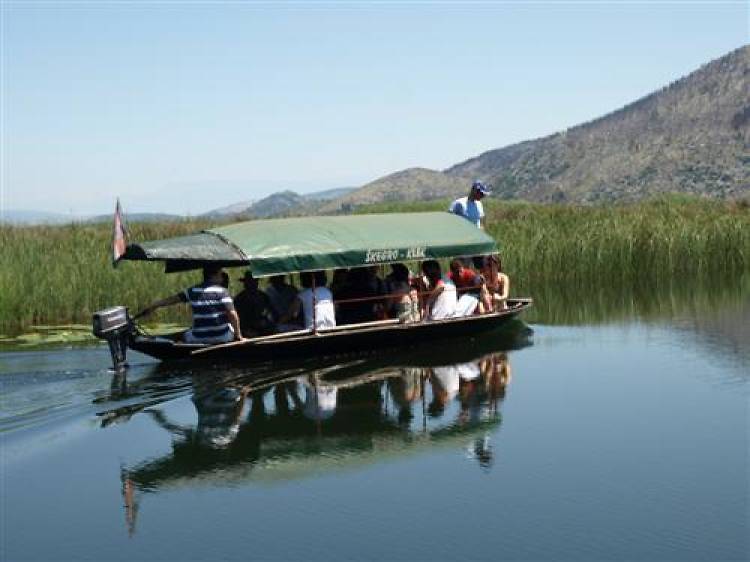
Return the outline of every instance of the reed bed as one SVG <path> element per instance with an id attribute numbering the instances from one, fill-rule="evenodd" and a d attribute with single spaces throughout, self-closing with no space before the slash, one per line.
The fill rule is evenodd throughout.
<path id="1" fill-rule="evenodd" d="M 14 335 L 39 325 L 57 325 L 89 322 L 94 311 L 116 304 L 125 304 L 135 311 L 157 298 L 170 295 L 198 280 L 199 276 L 196 272 L 165 275 L 162 264 L 139 262 L 123 262 L 116 269 L 111 266 L 111 225 L 74 224 L 64 226 L 38 226 L 32 227 L 0 226 L 0 246 L 2 250 L 2 265 L 0 269 L 0 334 Z M 186 221 L 166 224 L 139 223 L 131 225 L 131 239 L 146 240 L 164 238 L 190 233 L 212 226 L 205 222 Z M 154 316 L 156 320 L 185 320 L 187 315 L 176 308 Z"/>
<path id="2" fill-rule="evenodd" d="M 573 294 L 579 296 L 607 287 L 612 294 L 633 295 L 636 300 L 649 293 L 672 294 L 679 287 L 745 286 L 750 270 L 750 210 L 747 205 L 681 197 L 664 197 L 641 203 L 606 207 L 591 207 L 488 201 L 486 205 L 488 232 L 497 238 L 502 251 L 503 266 L 512 278 L 513 293 L 568 301 Z M 37 325 L 88 323 L 92 312 L 113 304 L 124 304 L 136 311 L 155 299 L 172 294 L 198 280 L 198 272 L 165 275 L 161 264 L 127 261 L 114 270 L 110 263 L 110 227 L 106 225 L 73 224 L 65 226 L 42 226 L 32 227 L 0 226 L 0 334 L 17 334 Z M 131 225 L 131 240 L 151 240 L 191 233 L 214 225 L 204 221 L 187 221 L 164 224 L 143 223 Z M 448 200 L 423 203 L 373 205 L 359 212 L 399 212 L 447 209 Z M 158 321 L 185 321 L 188 317 L 184 308 L 172 307 L 153 318 Z"/>
<path id="3" fill-rule="evenodd" d="M 727 202 L 672 195 L 637 203 L 608 206 L 544 205 L 522 202 L 501 202 L 490 200 L 485 203 L 487 231 L 499 242 L 504 270 L 523 286 L 548 287 L 560 284 L 565 288 L 573 286 L 634 286 L 641 283 L 672 285 L 677 282 L 709 279 L 716 276 L 737 278 L 750 270 L 750 206 L 741 202 Z M 435 201 L 426 203 L 387 204 L 368 207 L 367 212 L 446 210 L 450 201 Z"/>
<path id="4" fill-rule="evenodd" d="M 750 214 L 746 208 L 721 202 L 675 198 L 661 198 L 644 203 L 611 207 L 536 206 L 525 204 L 492 207 L 488 215 L 489 232 L 499 240 L 505 257 L 505 267 L 517 277 L 535 285 L 595 281 L 608 284 L 634 286 L 641 282 L 671 284 L 676 281 L 702 279 L 718 276 L 735 276 L 747 271 L 750 264 Z"/>

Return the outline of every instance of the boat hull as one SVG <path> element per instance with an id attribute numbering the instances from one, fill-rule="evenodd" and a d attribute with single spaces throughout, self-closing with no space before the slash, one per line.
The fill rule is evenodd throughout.
<path id="1" fill-rule="evenodd" d="M 332 330 L 268 338 L 258 338 L 216 346 L 176 343 L 166 338 L 137 336 L 131 340 L 129 347 L 134 350 L 164 361 L 182 360 L 222 362 L 247 361 L 262 361 L 272 359 L 288 359 L 333 356 L 391 348 L 417 345 L 421 343 L 469 337 L 499 329 L 517 321 L 517 316 L 532 305 L 531 299 L 509 300 L 509 308 L 502 312 L 426 322 L 398 324 L 390 323 L 382 325 L 342 326 Z"/>

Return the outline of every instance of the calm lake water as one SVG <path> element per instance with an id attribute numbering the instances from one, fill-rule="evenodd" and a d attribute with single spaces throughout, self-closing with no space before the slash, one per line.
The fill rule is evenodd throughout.
<path id="1" fill-rule="evenodd" d="M 2 560 L 171 560 L 206 559 L 347 560 L 581 559 L 746 560 L 750 556 L 749 467 L 750 298 L 745 294 L 702 306 L 669 304 L 642 315 L 635 305 L 617 313 L 575 318 L 576 313 L 531 317 L 532 334 L 495 335 L 331 363 L 267 364 L 251 367 L 166 367 L 135 353 L 125 378 L 110 375 L 108 351 L 102 347 L 0 352 L 2 471 Z"/>

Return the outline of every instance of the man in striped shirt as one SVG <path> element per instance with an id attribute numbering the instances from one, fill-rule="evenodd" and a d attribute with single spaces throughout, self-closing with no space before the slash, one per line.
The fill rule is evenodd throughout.
<path id="1" fill-rule="evenodd" d="M 222 269 L 215 267 L 205 267 L 203 271 L 203 282 L 177 294 L 155 302 L 136 315 L 136 318 L 149 314 L 158 308 L 183 302 L 191 304 L 193 323 L 192 328 L 184 334 L 184 342 L 189 343 L 204 343 L 208 344 L 221 343 L 243 339 L 241 334 L 239 318 L 235 309 L 233 301 L 227 289 L 222 286 Z"/>

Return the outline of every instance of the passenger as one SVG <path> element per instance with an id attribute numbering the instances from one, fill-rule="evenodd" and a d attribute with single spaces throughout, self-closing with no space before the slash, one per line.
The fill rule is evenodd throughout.
<path id="1" fill-rule="evenodd" d="M 435 320 L 449 318 L 455 316 L 457 302 L 455 285 L 449 280 L 443 280 L 440 264 L 434 260 L 429 260 L 422 263 L 422 269 L 429 283 L 429 295 L 425 303 L 424 310 L 424 316 L 429 320 Z"/>
<path id="2" fill-rule="evenodd" d="M 336 327 L 336 321 L 332 293 L 326 286 L 326 274 L 322 271 L 304 272 L 299 275 L 303 288 L 298 294 L 291 306 L 285 321 L 298 316 L 301 310 L 303 314 L 305 329 L 313 329 L 313 324 L 316 329 Z M 314 292 L 315 302 L 313 315 L 313 283 L 315 287 Z"/>
<path id="3" fill-rule="evenodd" d="M 453 259 L 450 264 L 450 272 L 449 276 L 455 285 L 459 295 L 456 312 L 456 316 L 468 316 L 474 314 L 479 307 L 480 299 L 483 294 L 485 295 L 485 308 L 490 307 L 489 298 L 486 296 L 487 292 L 483 288 L 484 283 L 482 277 L 473 269 L 465 266 L 463 262 L 458 259 Z"/>
<path id="4" fill-rule="evenodd" d="M 376 319 L 376 304 L 380 295 L 377 291 L 376 284 L 372 282 L 372 274 L 368 268 L 354 268 L 349 271 L 346 285 L 340 290 L 336 296 L 338 308 L 338 321 L 340 325 L 368 322 Z M 344 302 L 349 300 L 353 302 Z"/>
<path id="5" fill-rule="evenodd" d="M 381 296 L 385 297 L 388 293 L 385 282 L 378 274 L 378 267 L 376 266 L 366 267 L 369 289 L 377 296 Z M 386 300 L 382 299 L 374 302 L 373 310 L 375 319 L 380 320 L 387 319 Z"/>
<path id="6" fill-rule="evenodd" d="M 387 294 L 384 280 L 378 276 L 378 266 L 371 266 L 364 268 L 367 274 L 367 278 L 370 288 L 375 294 L 379 295 L 383 295 Z"/>
<path id="7" fill-rule="evenodd" d="M 393 293 L 392 284 L 399 282 L 400 279 L 403 279 L 404 271 L 405 271 L 408 282 L 411 283 L 413 276 L 412 272 L 402 263 L 391 264 L 391 271 L 384 279 L 385 292 L 388 294 Z"/>
<path id="8" fill-rule="evenodd" d="M 286 315 L 297 295 L 297 290 L 294 286 L 287 283 L 284 275 L 271 276 L 269 280 L 270 285 L 266 288 L 266 293 L 270 301 L 274 321 L 278 323 L 282 317 Z"/>
<path id="9" fill-rule="evenodd" d="M 389 288 L 389 301 L 388 312 L 390 317 L 397 318 L 402 323 L 419 321 L 419 304 L 415 289 L 414 292 L 409 282 L 409 270 L 405 265 L 397 263 L 392 265 L 392 272 L 387 278 L 386 283 Z"/>
<path id="10" fill-rule="evenodd" d="M 334 297 L 334 301 L 338 299 L 341 292 L 346 287 L 349 270 L 344 268 L 334 270 L 332 281 L 330 287 L 332 293 Z"/>
<path id="11" fill-rule="evenodd" d="M 234 297 L 234 302 L 240 321 L 243 336 L 252 337 L 271 334 L 275 331 L 271 303 L 269 297 L 262 291 L 258 289 L 258 281 L 253 276 L 249 269 L 240 279 L 243 283 L 244 289 Z"/>
<path id="12" fill-rule="evenodd" d="M 412 318 L 416 321 L 420 321 L 422 318 L 422 295 L 426 293 L 426 288 L 423 283 L 422 278 L 413 277 L 410 282 L 410 290 L 409 294 L 412 305 Z"/>
<path id="13" fill-rule="evenodd" d="M 191 305 L 193 321 L 192 328 L 185 333 L 183 338 L 186 343 L 195 343 L 214 344 L 243 339 L 240 328 L 240 321 L 228 290 L 222 286 L 222 269 L 218 267 L 204 267 L 203 272 L 203 282 L 187 289 L 180 293 L 153 303 L 137 314 L 135 318 L 147 315 L 161 307 L 187 302 Z"/>
<path id="14" fill-rule="evenodd" d="M 507 302 L 510 285 L 509 278 L 506 274 L 502 272 L 502 266 L 501 261 L 498 256 L 485 256 L 482 269 L 482 273 L 489 298 L 490 306 L 490 310 L 497 312 L 508 309 Z"/>

